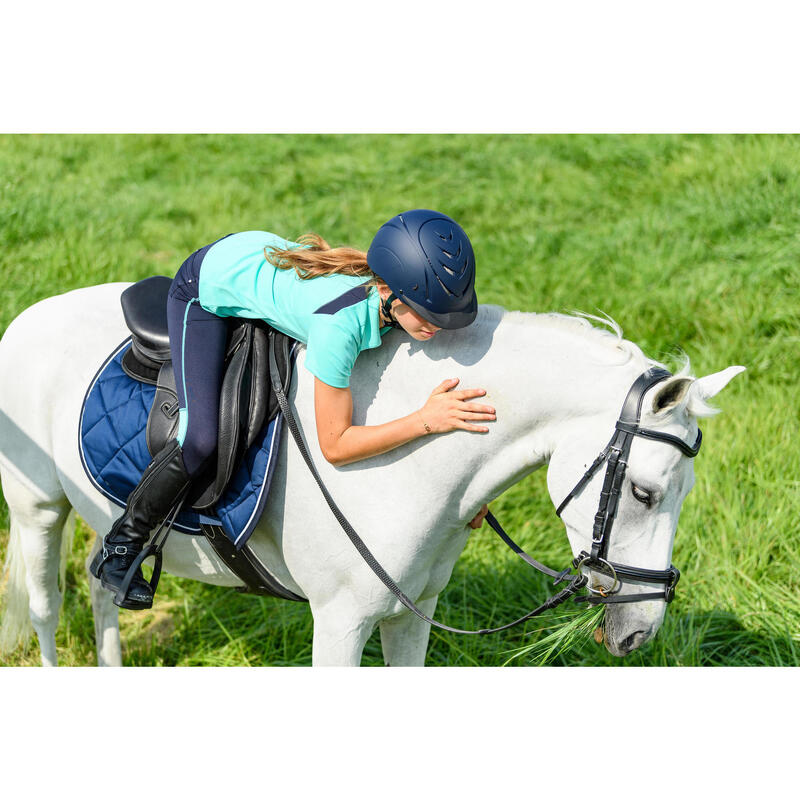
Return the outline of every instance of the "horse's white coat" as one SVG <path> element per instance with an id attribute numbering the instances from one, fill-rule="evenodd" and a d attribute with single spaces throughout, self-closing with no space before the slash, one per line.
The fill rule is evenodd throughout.
<path id="1" fill-rule="evenodd" d="M 475 323 L 465 330 L 443 331 L 423 346 L 400 332 L 388 333 L 381 348 L 360 355 L 352 380 L 355 424 L 373 424 L 402 416 L 422 406 L 432 389 L 448 376 L 461 378 L 460 387 L 483 387 L 498 416 L 487 434 L 454 433 L 424 438 L 378 457 L 336 469 L 324 460 L 317 444 L 313 408 L 313 377 L 303 368 L 304 352 L 300 353 L 289 398 L 321 475 L 345 515 L 395 581 L 430 615 L 469 536 L 468 522 L 482 505 L 549 460 L 548 485 L 554 503 L 561 501 L 609 439 L 624 396 L 635 378 L 651 364 L 634 344 L 570 316 L 521 314 L 483 305 Z M 79 413 L 85 390 L 102 361 L 127 335 L 118 297 L 127 284 L 109 284 L 75 291 L 40 302 L 16 318 L 0 342 L 0 472 L 13 523 L 9 557 L 13 576 L 26 575 L 30 617 L 39 639 L 44 664 L 55 663 L 55 635 L 61 598 L 57 581 L 59 542 L 65 518 L 71 505 L 95 531 L 104 534 L 120 511 L 94 489 L 82 469 L 77 444 Z M 373 627 L 380 625 L 386 663 L 423 665 L 430 627 L 405 610 L 367 567 L 330 513 L 287 431 L 284 435 L 268 508 L 251 539 L 252 548 L 282 583 L 309 600 L 314 619 L 313 664 L 357 665 Z M 651 510 L 632 499 L 628 480 L 613 533 L 610 557 L 639 567 L 667 568 L 681 505 L 693 482 L 693 463 L 672 447 L 636 438 L 631 452 L 630 479 L 659 495 Z M 694 441 L 696 430 L 695 414 L 741 367 L 699 380 L 676 376 L 678 401 L 657 413 L 652 410 L 664 383 L 649 392 L 642 423 Z M 652 638 L 663 618 L 665 603 L 653 601 L 608 608 L 605 644 L 615 654 L 623 654 Z M 224 586 L 238 583 L 201 538 L 173 534 L 165 548 L 164 571 Z M 108 594 L 90 575 L 99 664 L 121 664 L 117 611 Z M 563 513 L 573 552 L 587 548 L 603 471 Z M 6 644 L 23 627 L 19 614 L 7 613 L 4 622 Z"/>

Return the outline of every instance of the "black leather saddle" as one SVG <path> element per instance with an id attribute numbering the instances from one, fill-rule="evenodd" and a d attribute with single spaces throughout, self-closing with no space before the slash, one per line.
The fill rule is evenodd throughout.
<path id="1" fill-rule="evenodd" d="M 208 509 L 217 502 L 245 452 L 263 429 L 278 413 L 278 401 L 271 387 L 268 358 L 269 338 L 274 336 L 276 356 L 283 387 L 287 390 L 291 375 L 290 345 L 293 340 L 258 320 L 232 319 L 230 323 L 220 401 L 218 444 L 215 457 L 196 479 L 188 503 L 196 510 Z M 132 334 L 132 344 L 123 356 L 122 367 L 131 378 L 156 386 L 155 398 L 148 418 L 146 435 L 149 452 L 153 457 L 178 432 L 178 399 L 171 359 L 166 306 L 171 279 L 164 276 L 154 276 L 135 283 L 121 294 L 121 303 L 125 320 Z"/>

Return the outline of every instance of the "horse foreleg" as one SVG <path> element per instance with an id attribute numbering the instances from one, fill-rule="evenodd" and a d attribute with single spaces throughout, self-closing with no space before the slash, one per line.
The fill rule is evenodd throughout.
<path id="1" fill-rule="evenodd" d="M 119 609 L 113 602 L 113 593 L 102 587 L 99 580 L 89 572 L 89 567 L 97 550 L 101 546 L 102 538 L 98 536 L 90 554 L 86 561 L 86 569 L 89 581 L 90 592 L 95 628 L 95 636 L 98 666 L 122 666 L 121 645 L 119 627 Z"/>
<path id="2" fill-rule="evenodd" d="M 409 610 L 394 617 L 382 620 L 380 624 L 381 645 L 386 666 L 424 666 L 430 631 L 430 624 L 422 620 Z M 439 595 L 419 601 L 418 606 L 427 616 L 433 617 Z"/>
<path id="3" fill-rule="evenodd" d="M 319 608 L 311 607 L 314 620 L 312 657 L 312 666 L 360 666 L 363 649 L 374 628 L 375 620 L 364 616 L 350 606 L 343 606 L 334 602 Z"/>

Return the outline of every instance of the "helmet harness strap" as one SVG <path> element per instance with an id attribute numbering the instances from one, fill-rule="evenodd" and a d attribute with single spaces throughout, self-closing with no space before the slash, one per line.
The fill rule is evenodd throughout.
<path id="1" fill-rule="evenodd" d="M 388 326 L 394 328 L 398 328 L 399 324 L 391 311 L 391 306 L 394 301 L 398 299 L 396 295 L 392 292 L 389 297 L 382 301 L 382 312 Z"/>

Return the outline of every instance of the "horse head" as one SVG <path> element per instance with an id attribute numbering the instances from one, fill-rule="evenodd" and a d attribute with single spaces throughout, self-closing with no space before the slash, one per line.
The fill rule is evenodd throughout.
<path id="1" fill-rule="evenodd" d="M 618 391 L 605 412 L 570 421 L 550 457 L 547 480 L 551 498 L 561 512 L 573 553 L 588 577 L 595 602 L 606 604 L 604 639 L 608 651 L 617 656 L 624 656 L 653 638 L 663 621 L 667 602 L 671 599 L 678 573 L 671 566 L 672 549 L 682 504 L 694 484 L 693 458 L 700 444 L 697 420 L 719 412 L 705 402 L 718 393 L 745 368 L 734 366 L 700 379 L 688 376 L 688 366 L 678 374 L 644 386 L 634 401 L 639 403 L 639 423 L 624 423 L 625 411 L 615 423 L 621 405 Z M 634 389 L 629 390 L 626 407 Z M 620 444 L 628 432 L 627 442 Z"/>

